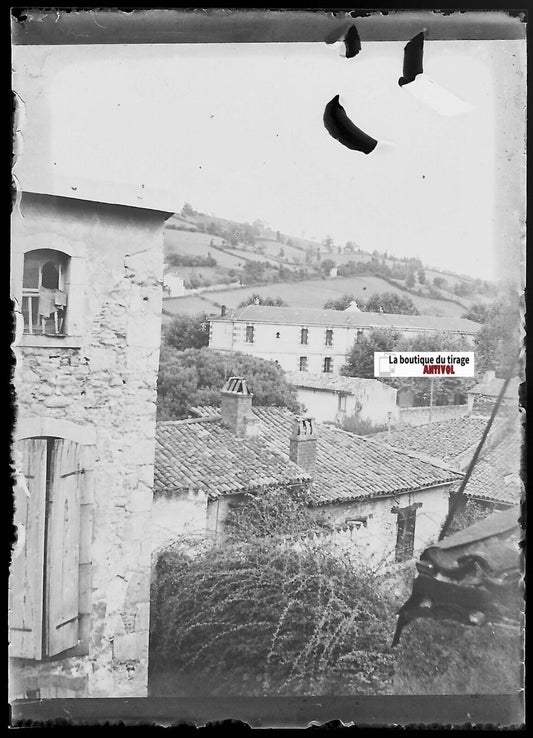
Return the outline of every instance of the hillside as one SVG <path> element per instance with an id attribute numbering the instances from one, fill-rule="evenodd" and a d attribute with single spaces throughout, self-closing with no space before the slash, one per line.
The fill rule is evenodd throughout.
<path id="1" fill-rule="evenodd" d="M 280 298 L 290 306 L 309 307 L 322 306 L 326 301 L 347 293 L 362 301 L 374 293 L 391 292 L 409 296 L 422 314 L 461 316 L 472 303 L 493 299 L 496 288 L 489 283 L 424 266 L 420 259 L 396 257 L 386 252 L 366 252 L 354 242 L 336 244 L 328 237 L 321 242 L 281 233 L 257 220 L 252 224 L 237 222 L 196 212 L 186 205 L 182 212 L 171 217 L 165 228 L 165 260 L 167 270 L 185 279 L 186 295 L 178 297 L 167 296 L 164 300 L 164 323 L 178 312 L 218 314 L 222 305 L 232 309 L 255 292 L 263 297 Z"/>

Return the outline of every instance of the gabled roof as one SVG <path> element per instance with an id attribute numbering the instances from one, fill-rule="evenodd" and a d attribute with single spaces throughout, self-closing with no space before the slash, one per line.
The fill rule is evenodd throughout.
<path id="1" fill-rule="evenodd" d="M 376 379 L 358 378 L 332 374 L 315 374 L 304 372 L 285 372 L 287 382 L 295 386 L 327 391 L 357 395 L 366 390 L 371 390 L 379 385 L 377 388 L 389 393 L 392 397 L 396 395 L 396 390 L 383 383 Z"/>
<path id="2" fill-rule="evenodd" d="M 520 467 L 521 451 L 523 440 L 518 414 L 510 418 L 496 418 L 487 438 L 465 489 L 465 496 L 481 500 L 505 504 L 519 504 L 522 493 L 522 484 L 520 478 Z M 428 453 L 464 470 L 471 460 L 487 425 L 488 418 L 483 416 L 466 416 L 449 420 L 412 427 L 405 427 L 376 434 L 372 438 L 390 445 L 394 448 Z"/>
<path id="3" fill-rule="evenodd" d="M 459 481 L 462 474 L 438 460 L 405 451 L 395 450 L 368 437 L 357 436 L 327 424 L 320 424 L 317 428 L 317 451 L 315 471 L 309 493 L 309 501 L 316 506 L 407 492 Z M 258 406 L 252 410 L 258 419 L 264 442 L 288 461 L 289 457 L 289 440 L 294 414 L 286 408 Z M 219 411 L 211 407 L 194 409 L 208 417 Z"/>
<path id="4" fill-rule="evenodd" d="M 513 505 L 519 505 L 524 492 L 524 487 L 520 476 L 521 466 L 522 440 L 521 435 L 518 430 L 505 436 L 493 447 L 488 449 L 486 453 L 478 460 L 465 489 L 465 494 L 469 497 L 485 501 Z"/>
<path id="5" fill-rule="evenodd" d="M 260 439 L 252 438 L 242 439 L 224 426 L 219 417 L 176 421 L 157 422 L 154 480 L 155 493 L 166 494 L 178 491 L 202 491 L 213 497 L 283 484 L 294 484 L 309 481 L 308 475 L 298 466 Z"/>
<path id="6" fill-rule="evenodd" d="M 478 323 L 465 319 L 424 315 L 408 315 L 364 312 L 342 311 L 326 309 L 298 308 L 256 305 L 252 304 L 239 309 L 231 310 L 223 317 L 212 318 L 212 322 L 225 321 L 239 321 L 259 323 L 292 324 L 303 326 L 308 326 L 364 328 L 395 328 L 399 330 L 420 330 L 454 332 L 469 334 L 477 333 L 481 327 Z"/>
<path id="7" fill-rule="evenodd" d="M 414 426 L 406 426 L 393 428 L 389 431 L 377 433 L 372 436 L 375 440 L 388 444 L 394 448 L 426 453 L 435 457 L 452 462 L 457 462 L 469 449 L 473 453 L 487 423 L 487 418 L 480 416 L 464 416 L 443 421 Z"/>

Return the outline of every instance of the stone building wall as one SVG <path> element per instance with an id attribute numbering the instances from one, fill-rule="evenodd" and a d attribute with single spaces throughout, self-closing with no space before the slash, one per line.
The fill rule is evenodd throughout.
<path id="1" fill-rule="evenodd" d="M 67 653 L 49 660 L 33 661 L 13 660 L 11 682 L 16 698 L 38 688 L 40 696 L 146 696 L 147 686 L 150 566 L 151 543 L 150 534 L 155 440 L 156 386 L 159 355 L 163 250 L 162 230 L 165 214 L 154 211 L 37 195 L 23 195 L 20 211 L 13 217 L 13 295 L 20 298 L 22 253 L 35 248 L 60 248 L 63 243 L 76 243 L 85 253 L 76 284 L 70 286 L 68 305 L 81 304 L 81 328 L 77 337 L 52 338 L 24 336 L 16 350 L 15 390 L 18 411 L 17 428 L 33 423 L 58 421 L 92 429 L 95 434 L 92 521 L 90 612 L 87 656 Z"/>

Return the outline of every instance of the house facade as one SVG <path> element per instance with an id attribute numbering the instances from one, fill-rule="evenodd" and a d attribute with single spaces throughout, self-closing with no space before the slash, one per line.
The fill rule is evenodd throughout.
<path id="1" fill-rule="evenodd" d="M 229 311 L 219 317 L 210 319 L 209 347 L 219 351 L 239 351 L 277 362 L 287 372 L 339 373 L 354 342 L 375 329 L 394 329 L 407 337 L 422 335 L 442 331 L 454 336 L 472 340 L 480 328 L 479 324 L 465 319 L 415 315 L 397 315 L 381 313 L 369 313 L 350 310 L 345 311 L 250 305 L 243 308 Z"/>
<path id="2" fill-rule="evenodd" d="M 286 380 L 296 388 L 298 402 L 304 406 L 307 412 L 319 422 L 327 421 L 341 423 L 348 418 L 356 416 L 362 420 L 375 425 L 384 425 L 398 422 L 400 410 L 397 404 L 397 390 L 377 380 L 347 377 L 340 375 L 313 374 L 305 372 L 287 372 Z"/>
<path id="3" fill-rule="evenodd" d="M 147 684 L 151 547 L 150 534 L 155 443 L 156 389 L 159 353 L 163 264 L 163 224 L 170 213 L 117 186 L 106 201 L 104 188 L 96 188 L 103 200 L 79 186 L 58 187 L 57 182 L 51 191 L 22 191 L 12 218 L 11 291 L 21 327 L 13 349 L 17 361 L 13 378 L 17 411 L 13 449 L 15 523 L 17 530 L 10 577 L 11 698 L 146 696 Z"/>
<path id="4" fill-rule="evenodd" d="M 156 500 L 154 506 L 154 520 L 166 528 L 164 543 L 193 532 L 196 536 L 213 537 L 213 521 L 217 520 L 216 538 L 223 536 L 225 515 L 229 504 L 238 504 L 238 494 L 252 491 L 260 494 L 273 484 L 298 485 L 305 490 L 309 507 L 317 516 L 330 522 L 329 542 L 334 544 L 343 558 L 390 566 L 408 561 L 437 537 L 448 510 L 451 488 L 461 477 L 461 473 L 442 463 L 407 452 L 390 449 L 385 445 L 341 430 L 333 426 L 315 423 L 313 418 L 295 416 L 289 409 L 274 407 L 251 407 L 251 398 L 237 393 L 232 399 L 234 403 L 233 416 L 247 419 L 244 424 L 253 429 L 253 438 L 245 439 L 233 430 L 223 395 L 221 408 L 195 408 L 198 418 L 174 423 L 172 446 L 163 440 L 166 424 L 160 424 L 156 462 Z M 281 466 L 272 478 L 272 466 L 248 465 L 248 447 L 251 443 L 257 454 L 274 457 Z M 190 512 L 194 493 L 198 500 L 197 513 Z M 184 530 L 184 520 L 194 518 L 188 530 Z M 240 486 L 235 487 L 235 473 L 242 476 Z M 284 467 L 291 477 L 280 478 Z M 197 491 L 201 480 L 203 484 L 200 496 Z"/>

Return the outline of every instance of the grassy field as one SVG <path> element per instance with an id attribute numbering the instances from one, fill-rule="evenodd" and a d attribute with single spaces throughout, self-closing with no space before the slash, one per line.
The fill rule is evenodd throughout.
<path id="1" fill-rule="evenodd" d="M 220 250 L 216 247 L 222 245 L 222 238 L 204 233 L 196 232 L 189 232 L 165 229 L 164 236 L 164 240 L 165 256 L 174 253 L 185 255 L 206 257 L 210 253 L 220 266 L 230 269 L 242 269 L 245 263 L 243 259 Z M 213 240 L 213 246 L 210 245 Z"/>
<path id="2" fill-rule="evenodd" d="M 200 302 L 198 296 L 190 296 L 165 300 L 164 307 L 168 312 L 193 314 L 201 310 L 206 310 L 217 315 L 222 304 L 229 308 L 235 308 L 242 301 L 253 294 L 275 298 L 279 297 L 292 307 L 321 308 L 327 300 L 339 297 L 345 293 L 353 294 L 361 299 L 366 299 L 374 293 L 389 291 L 404 295 L 409 294 L 377 277 L 367 276 L 359 276 L 349 278 L 317 280 L 309 280 L 292 283 L 276 283 L 203 293 L 204 300 Z M 463 307 L 452 302 L 409 295 L 421 313 L 430 315 L 460 317 L 464 311 Z"/>

